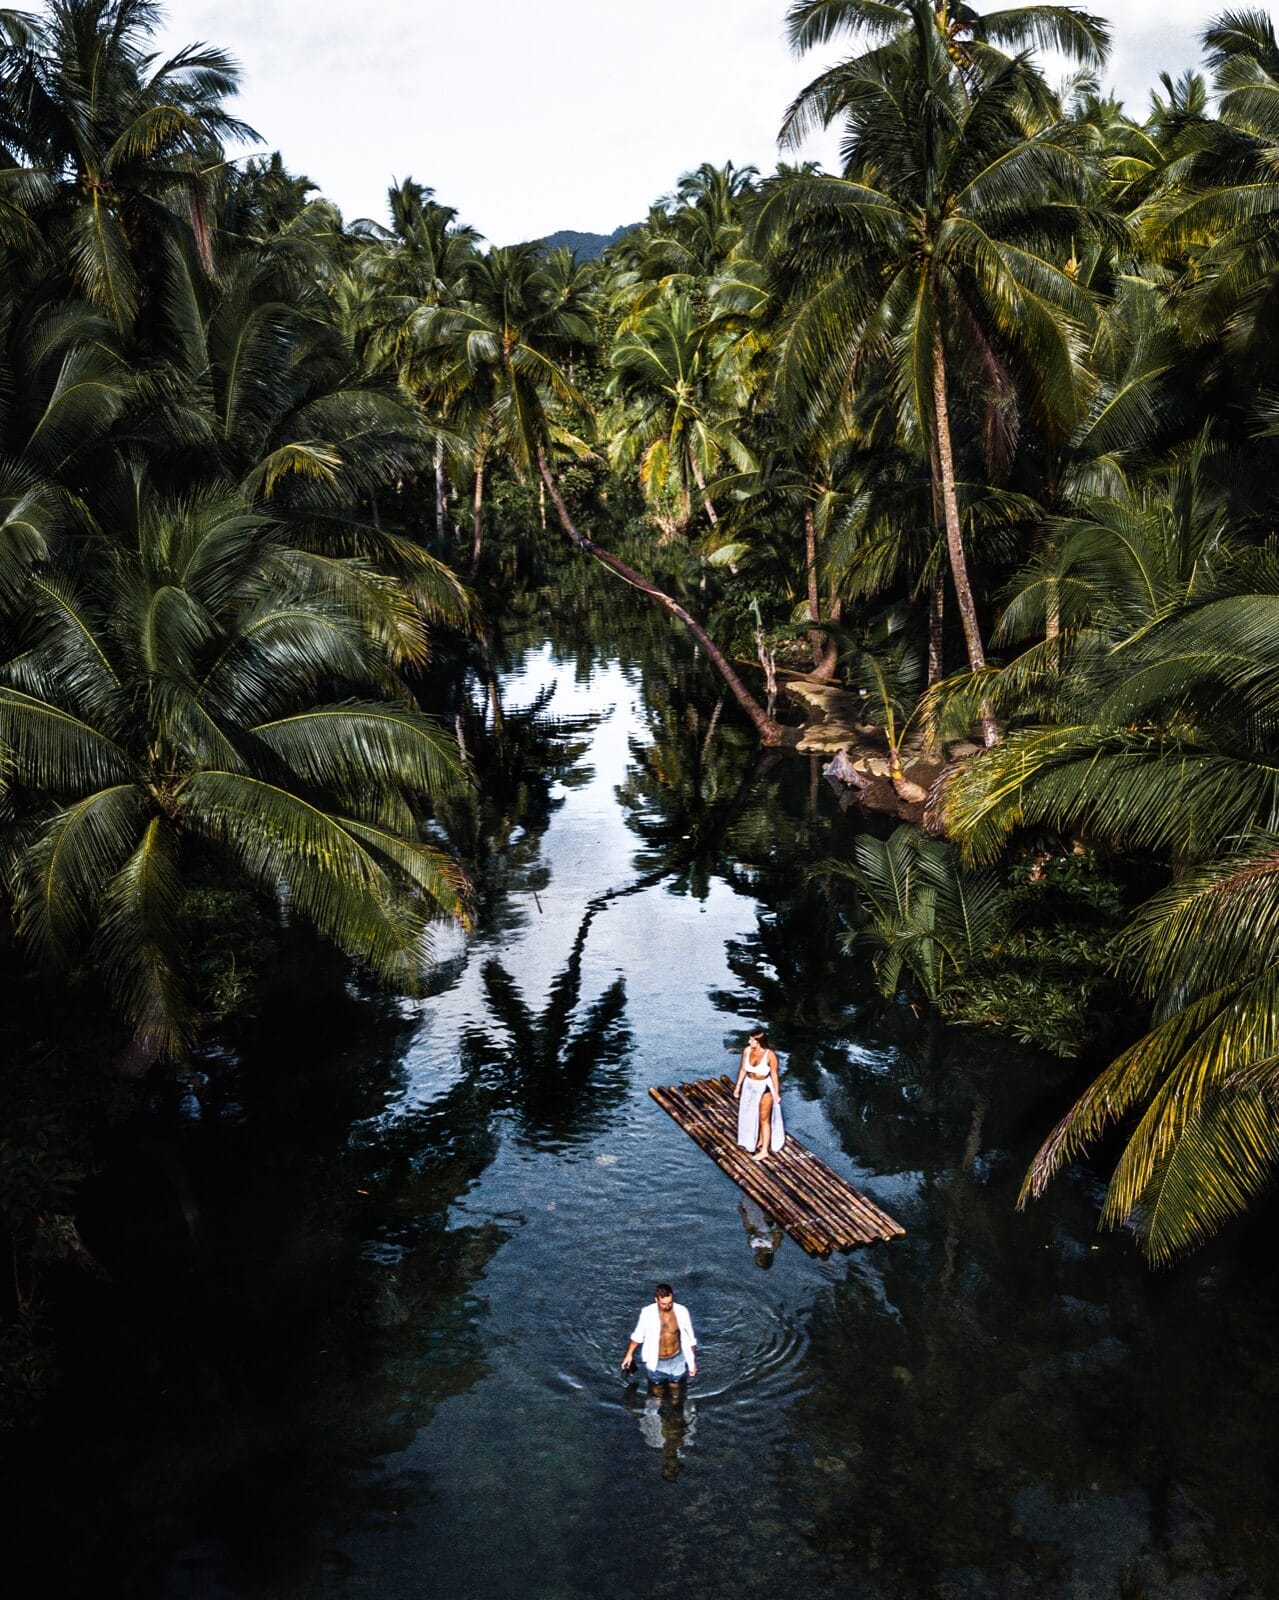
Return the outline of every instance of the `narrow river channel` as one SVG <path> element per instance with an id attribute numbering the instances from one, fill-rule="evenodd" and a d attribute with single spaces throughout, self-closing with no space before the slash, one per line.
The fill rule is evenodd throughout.
<path id="1" fill-rule="evenodd" d="M 800 757 L 759 770 L 748 741 L 697 675 L 686 703 L 648 692 L 638 659 L 581 658 L 536 639 L 511 651 L 501 691 L 509 715 L 538 701 L 561 726 L 560 764 L 540 819 L 505 838 L 473 936 L 443 943 L 432 995 L 410 1003 L 353 990 L 322 996 L 211 1077 L 206 1100 L 179 1110 L 185 1161 L 206 1188 L 212 1225 L 188 1288 L 134 1283 L 64 1406 L 58 1440 L 13 1498 L 52 1578 L 143 1600 L 309 1600 L 314 1597 L 594 1600 L 601 1596 L 1106 1597 L 1279 1594 L 1274 1448 L 1276 1293 L 1254 1228 L 1170 1273 L 1151 1276 L 1125 1238 L 1095 1233 L 1098 1183 L 1072 1174 L 1026 1215 L 1013 1208 L 1026 1160 L 1069 1094 L 1068 1072 L 987 1035 L 938 1028 L 877 1000 L 863 960 L 835 947 L 839 920 L 809 867 L 849 848 L 857 823 Z M 905 1240 L 820 1262 L 785 1240 L 765 1270 L 752 1255 L 734 1187 L 647 1097 L 648 1084 L 732 1070 L 748 1025 L 763 1021 L 780 1049 L 788 1126 L 906 1225 Z M 695 1319 L 703 1364 L 681 1420 L 654 1413 L 617 1370 L 635 1316 L 657 1278 L 669 1279 Z"/>

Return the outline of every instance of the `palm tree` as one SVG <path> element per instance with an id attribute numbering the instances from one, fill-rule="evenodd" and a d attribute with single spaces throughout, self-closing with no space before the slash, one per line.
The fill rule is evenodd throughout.
<path id="1" fill-rule="evenodd" d="M 966 79 L 959 76 L 927 0 L 908 0 L 909 27 L 881 49 L 848 64 L 844 177 L 803 176 L 776 188 L 760 204 L 759 233 L 779 254 L 779 271 L 800 278 L 793 313 L 779 340 L 777 360 L 818 413 L 847 404 L 853 389 L 880 367 L 906 437 L 917 435 L 930 463 L 971 670 L 983 670 L 985 654 L 967 563 L 959 508 L 951 407 L 952 366 L 978 395 L 977 427 L 993 465 L 1014 444 L 1023 403 L 1049 437 L 1069 433 L 1081 400 L 1080 335 L 1092 315 L 1090 298 L 1057 262 L 1069 240 L 1092 231 L 1089 166 L 1062 124 L 1027 121 L 1021 71 L 999 60 Z M 987 744 L 997 737 L 993 717 L 983 716 Z"/>
<path id="2" fill-rule="evenodd" d="M 491 450 L 500 450 L 522 477 L 538 472 L 538 453 L 554 437 L 582 452 L 587 448 L 568 428 L 569 419 L 583 411 L 582 397 L 566 371 L 572 355 L 591 346 L 595 328 L 587 305 L 588 277 L 565 252 L 546 259 L 535 243 L 491 250 L 475 262 L 468 275 L 465 297 L 459 304 L 422 304 L 413 315 L 413 335 L 423 351 L 439 362 L 439 391 L 446 414 L 474 438 L 475 510 L 472 568 L 478 564 L 485 466 Z"/>
<path id="3" fill-rule="evenodd" d="M 445 529 L 445 457 L 450 448 L 460 466 L 456 435 L 447 436 L 437 396 L 440 378 L 435 350 L 423 350 L 417 335 L 416 313 L 422 306 L 456 306 L 464 299 L 470 275 L 477 260 L 480 237 L 472 226 L 458 222 L 456 209 L 437 203 L 434 192 L 409 178 L 391 188 L 388 195 L 392 219 L 392 230 L 375 230 L 382 246 L 375 253 L 369 270 L 385 293 L 379 308 L 378 354 L 420 406 L 434 434 L 435 518 L 437 539 L 442 546 Z"/>
<path id="4" fill-rule="evenodd" d="M 930 24 L 946 54 L 966 78 L 1007 64 L 1006 45 L 1020 54 L 1037 46 L 1053 50 L 1087 67 L 1103 67 L 1109 50 L 1110 31 L 1104 20 L 1073 5 L 1031 4 L 982 13 L 960 0 L 925 0 L 924 10 L 931 13 Z M 915 0 L 793 0 L 786 18 L 788 38 L 797 54 L 824 45 L 842 34 L 878 46 L 899 38 L 923 21 Z M 797 146 L 807 134 L 830 124 L 844 114 L 858 97 L 856 62 L 838 64 L 804 87 L 788 109 L 783 125 L 783 141 Z M 1026 86 L 1034 92 L 1041 87 L 1029 74 Z"/>
<path id="5" fill-rule="evenodd" d="M 787 732 L 756 700 L 705 628 L 677 600 L 577 529 L 551 463 L 565 454 L 581 457 L 589 448 L 582 434 L 590 420 L 584 398 L 567 371 L 574 353 L 588 347 L 594 332 L 586 279 L 566 255 L 544 261 L 535 245 L 490 250 L 476 269 L 465 305 L 422 309 L 419 318 L 423 346 L 438 349 L 445 359 L 443 386 L 453 409 L 478 413 L 520 476 L 535 471 L 544 483 L 566 538 L 687 627 L 714 665 L 766 744 L 784 741 Z"/>
<path id="6" fill-rule="evenodd" d="M 1270 352 L 1279 316 L 1279 270 L 1273 251 L 1275 220 L 1279 215 L 1279 186 L 1274 169 L 1275 102 L 1279 94 L 1279 37 L 1269 14 L 1245 11 L 1224 14 L 1204 32 L 1217 93 L 1218 119 L 1209 118 L 1194 79 L 1184 86 L 1181 102 L 1169 111 L 1168 158 L 1163 184 L 1139 214 L 1146 246 L 1154 257 L 1185 268 L 1181 318 L 1183 333 L 1198 343 L 1223 335 L 1231 361 L 1231 382 L 1238 382 L 1238 363 L 1246 358 L 1268 377 Z"/>
<path id="7" fill-rule="evenodd" d="M 713 280 L 726 269 L 739 250 L 744 237 L 746 215 L 756 190 L 757 170 L 752 166 L 738 168 L 730 161 L 719 169 L 706 162 L 680 178 L 675 192 L 650 209 L 649 217 L 608 251 L 610 303 L 633 317 L 652 306 L 659 299 L 677 291 L 704 299 Z"/>
<path id="8" fill-rule="evenodd" d="M 740 472 L 749 468 L 750 454 L 732 427 L 734 408 L 722 391 L 727 385 L 727 362 L 718 363 L 714 325 L 699 321 L 689 296 L 678 292 L 647 308 L 614 342 L 610 353 L 611 377 L 607 392 L 622 401 L 610 435 L 609 456 L 614 468 L 638 469 L 640 485 L 659 525 L 668 534 L 683 534 L 691 517 L 692 489 L 696 487 L 712 527 L 720 521 L 707 484 L 727 456 Z"/>
<path id="9" fill-rule="evenodd" d="M 1123 970 L 1155 1008 L 1152 1028 L 1105 1069 L 1062 1119 L 1039 1151 L 1023 1186 L 1022 1203 L 1043 1193 L 1048 1182 L 1074 1155 L 1132 1116 L 1136 1119 L 1109 1183 L 1101 1221 L 1108 1226 L 1132 1226 L 1150 1258 L 1164 1263 L 1198 1244 L 1270 1188 L 1279 1165 L 1279 1033 L 1279 942 L 1275 936 L 1279 898 L 1279 835 L 1257 830 L 1235 849 L 1186 873 L 1142 909 L 1119 944 Z"/>
<path id="10" fill-rule="evenodd" d="M 51 301 L 41 289 L 25 289 L 13 273 L 0 287 L 0 391 L 7 397 L 0 411 L 0 616 L 7 605 L 19 605 L 32 568 L 46 557 L 66 532 L 84 528 L 86 509 L 81 490 L 115 459 L 114 427 L 136 396 L 137 380 L 120 356 L 107 318 L 81 303 Z"/>
<path id="11" fill-rule="evenodd" d="M 1013 909 L 1009 894 L 993 873 L 961 873 L 952 846 L 909 827 L 899 827 L 885 841 L 865 834 L 857 840 L 852 864 L 826 863 L 826 869 L 851 879 L 858 886 L 867 914 L 867 925 L 847 932 L 840 941 L 847 952 L 863 946 L 875 950 L 875 972 L 880 992 L 889 999 L 897 995 L 907 974 L 915 979 L 926 998 L 935 1005 L 970 976 L 973 968 L 989 958 L 1012 925 Z"/>
<path id="12" fill-rule="evenodd" d="M 304 175 L 290 173 L 279 151 L 267 157 L 255 157 L 227 171 L 226 195 L 217 221 L 220 230 L 266 244 L 277 238 L 296 222 L 317 190 L 317 185 Z"/>
<path id="13" fill-rule="evenodd" d="M 223 160 L 223 141 L 256 138 L 252 130 L 229 114 L 224 103 L 238 88 L 238 70 L 225 52 L 195 45 L 159 62 L 146 48 L 161 16 L 156 0 L 49 0 L 45 16 L 8 11 L 0 15 L 0 126 L 11 166 L 29 165 L 54 184 L 40 220 L 77 290 L 106 313 L 121 333 L 131 328 L 139 306 L 141 261 L 167 236 L 182 232 L 193 238 L 206 271 L 212 271 L 212 240 L 209 219 L 213 177 Z"/>
<path id="14" fill-rule="evenodd" d="M 1135 690 L 1146 670 L 1149 630 L 1184 611 L 1229 592 L 1247 549 L 1220 479 L 1231 463 L 1205 433 L 1168 465 L 1112 496 L 1079 497 L 1074 514 L 1045 521 L 1038 552 L 1011 581 L 1006 605 L 993 633 L 997 643 L 1028 645 L 1004 667 L 979 679 L 945 684 L 932 698 L 943 722 L 957 731 L 967 724 L 977 696 L 991 702 L 1012 722 L 1023 724 L 1009 735 L 1010 747 L 1029 759 L 1028 772 L 1070 761 L 1062 741 L 1066 730 L 1091 729 L 1103 746 L 1102 723 L 1121 736 L 1129 731 Z M 1004 816 L 1001 803 L 969 810 L 969 800 L 961 800 L 963 828 L 970 839 Z M 1003 762 L 1002 755 L 982 764 L 989 774 Z"/>
<path id="15" fill-rule="evenodd" d="M 341 562 L 299 567 L 286 526 L 227 494 L 161 495 L 137 468 L 100 496 L 95 531 L 34 571 L 21 612 L 10 613 L 0 674 L 0 739 L 6 748 L 11 801 L 3 839 L 19 937 L 44 965 L 67 965 L 88 956 L 129 1024 L 140 1062 L 179 1055 L 193 1037 L 183 926 L 183 881 L 189 862 L 211 851 L 230 872 L 313 925 L 387 981 L 412 986 L 429 951 L 431 923 L 465 915 L 462 874 L 422 831 L 430 795 L 454 792 L 466 780 L 452 739 L 415 707 L 386 648 L 346 600 Z"/>
<path id="16" fill-rule="evenodd" d="M 1137 1115 L 1108 1189 L 1103 1221 L 1134 1228 L 1151 1257 L 1163 1261 L 1200 1241 L 1259 1192 L 1274 1169 L 1279 1140 L 1271 1067 L 1279 948 L 1274 941 L 1279 790 L 1270 734 L 1279 706 L 1274 664 L 1279 647 L 1279 575 L 1272 550 L 1248 550 L 1230 514 L 1230 495 L 1207 470 L 1209 452 L 1202 441 L 1168 473 L 1120 500 L 1099 500 L 1057 532 L 1053 559 L 1063 627 L 1058 641 L 1033 646 L 984 687 L 1010 715 L 1037 717 L 951 779 L 943 795 L 940 818 L 970 859 L 989 860 L 1014 827 L 1074 828 L 1108 844 L 1171 858 L 1180 870 L 1172 883 L 1140 910 L 1118 945 L 1119 968 L 1154 1005 L 1152 1027 L 1097 1078 L 1045 1142 L 1028 1177 L 1022 1200 L 1039 1193 L 1066 1161 L 1116 1123 Z M 1042 615 L 1041 580 L 1032 573 L 1008 614 L 1005 627 L 1037 633 Z M 1217 462 L 1217 476 L 1229 483 L 1229 464 Z"/>

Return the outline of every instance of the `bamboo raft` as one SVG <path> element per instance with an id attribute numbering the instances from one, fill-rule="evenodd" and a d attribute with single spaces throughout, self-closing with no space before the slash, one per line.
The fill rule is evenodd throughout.
<path id="1" fill-rule="evenodd" d="M 676 1085 L 650 1087 L 649 1094 L 690 1138 L 809 1254 L 826 1258 L 833 1250 L 846 1251 L 868 1243 L 904 1236 L 905 1229 L 866 1198 L 787 1132 L 782 1151 L 759 1163 L 736 1144 L 737 1107 L 732 1097 L 732 1081 L 726 1076 Z"/>

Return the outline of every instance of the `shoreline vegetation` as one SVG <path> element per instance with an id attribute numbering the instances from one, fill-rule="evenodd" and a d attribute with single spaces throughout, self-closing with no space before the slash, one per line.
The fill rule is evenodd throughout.
<path id="1" fill-rule="evenodd" d="M 935 0 L 794 0 L 786 24 L 797 52 L 838 41 L 845 54 L 783 110 L 783 154 L 819 125 L 842 134 L 842 170 L 697 166 L 594 261 L 536 243 L 490 249 L 453 206 L 410 177 L 388 190 L 388 221 L 348 220 L 279 154 L 235 162 L 237 65 L 214 45 L 155 58 L 153 0 L 54 0 L 0 17 L 0 812 L 6 877 L 0 931 L 14 1068 L 0 1153 L 0 1220 L 12 1263 L 2 1341 L 31 1396 L 43 1389 L 38 1330 L 50 1261 L 89 1261 L 75 1218 L 102 1129 L 143 1083 L 179 1082 L 194 1051 L 253 1007 L 257 980 L 298 928 L 329 943 L 359 979 L 420 993 L 440 929 L 472 922 L 501 781 L 554 754 L 501 705 L 494 640 L 536 546 L 556 537 L 690 635 L 723 691 L 698 747 L 705 759 L 732 704 L 764 748 L 821 756 L 857 801 L 906 825 L 812 869 L 849 902 L 849 957 L 872 960 L 883 993 L 1074 1056 L 1119 998 L 1138 1024 L 1042 1145 L 1022 1200 L 1099 1146 L 1111 1169 L 1102 1223 L 1132 1230 L 1152 1263 L 1182 1256 L 1259 1198 L 1279 1162 L 1279 677 L 1279 396 L 1276 392 L 1279 40 L 1263 9 L 1225 12 L 1204 26 L 1202 69 L 1156 80 L 1147 107 L 1124 107 L 1104 90 L 1107 26 L 1070 4 L 1002 11 Z M 74 992 L 82 1021 L 63 1041 L 41 1013 Z M 1072 63 L 1064 86 L 1048 83 L 1036 52 L 1050 48 Z M 467 726 L 468 685 L 488 697 L 485 719 Z"/>

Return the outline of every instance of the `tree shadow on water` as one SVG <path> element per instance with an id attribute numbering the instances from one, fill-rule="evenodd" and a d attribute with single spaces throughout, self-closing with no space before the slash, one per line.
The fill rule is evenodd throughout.
<path id="1" fill-rule="evenodd" d="M 560 1149 L 584 1141 L 606 1125 L 609 1114 L 626 1091 L 626 1078 L 622 1067 L 633 1038 L 626 1020 L 626 982 L 620 975 L 573 1021 L 582 997 L 582 961 L 591 924 L 598 911 L 618 894 L 599 896 L 587 907 L 565 966 L 552 982 L 545 1007 L 535 1015 L 512 976 L 497 958 L 486 962 L 481 975 L 489 1009 L 505 1035 L 504 1044 L 475 1029 L 463 1039 L 462 1054 L 468 1075 L 476 1070 L 495 1078 L 496 1102 L 517 1116 L 521 1137 L 538 1149 Z"/>

